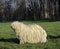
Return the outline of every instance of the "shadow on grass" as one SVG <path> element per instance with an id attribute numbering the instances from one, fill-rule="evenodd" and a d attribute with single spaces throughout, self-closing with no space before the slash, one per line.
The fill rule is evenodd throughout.
<path id="1" fill-rule="evenodd" d="M 13 42 L 19 44 L 19 40 L 16 38 L 12 38 L 6 39 L 2 38 L 1 40 L 0 38 L 0 41 L 5 42 Z M 48 35 L 48 37 L 46 38 L 51 39 L 56 39 L 60 38 L 60 36 L 56 36 Z"/>
<path id="2" fill-rule="evenodd" d="M 60 36 L 48 35 L 48 37 L 46 38 L 51 39 L 55 39 L 60 38 Z"/>
<path id="3" fill-rule="evenodd" d="M 12 38 L 6 39 L 2 38 L 1 40 L 0 38 L 0 41 L 5 42 L 13 42 L 19 44 L 19 40 L 16 38 Z"/>
<path id="4" fill-rule="evenodd" d="M 9 49 L 9 47 L 8 47 L 2 46 L 4 47 L 0 47 L 0 49 Z"/>

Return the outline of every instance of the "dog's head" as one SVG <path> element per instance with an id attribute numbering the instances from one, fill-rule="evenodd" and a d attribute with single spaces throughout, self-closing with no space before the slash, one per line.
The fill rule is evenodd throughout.
<path id="1" fill-rule="evenodd" d="M 11 27 L 13 30 L 17 29 L 18 26 L 19 28 L 19 22 L 18 21 L 14 21 L 11 25 Z"/>

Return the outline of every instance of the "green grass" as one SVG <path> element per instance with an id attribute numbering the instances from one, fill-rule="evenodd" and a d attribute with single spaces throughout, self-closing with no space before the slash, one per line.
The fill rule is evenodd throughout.
<path id="1" fill-rule="evenodd" d="M 60 49 L 60 21 L 52 22 L 46 22 L 42 21 L 44 22 L 40 21 L 21 21 L 24 22 L 26 24 L 31 24 L 35 23 L 42 26 L 46 31 L 48 35 L 48 41 L 46 43 L 42 43 L 32 44 L 27 43 L 23 44 L 19 45 L 21 44 L 18 44 L 18 40 L 16 38 L 15 33 L 10 27 L 11 22 L 5 22 L 1 23 L 0 21 L 0 49 Z"/>

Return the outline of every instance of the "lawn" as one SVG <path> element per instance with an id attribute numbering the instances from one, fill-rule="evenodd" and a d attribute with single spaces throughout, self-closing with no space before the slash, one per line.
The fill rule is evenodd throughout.
<path id="1" fill-rule="evenodd" d="M 46 43 L 42 43 L 32 44 L 27 43 L 23 44 L 19 45 L 21 44 L 18 44 L 18 40 L 16 38 L 15 32 L 12 30 L 10 26 L 11 22 L 0 22 L 0 49 L 60 49 L 60 21 L 51 22 L 39 21 L 21 21 L 26 24 L 31 24 L 35 23 L 42 26 L 46 31 L 48 36 L 47 39 L 48 37 L 48 41 Z"/>

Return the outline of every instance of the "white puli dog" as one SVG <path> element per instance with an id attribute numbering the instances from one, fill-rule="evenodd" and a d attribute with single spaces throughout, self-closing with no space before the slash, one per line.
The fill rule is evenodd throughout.
<path id="1" fill-rule="evenodd" d="M 32 24 L 26 25 L 24 23 L 16 21 L 14 21 L 11 25 L 12 29 L 16 32 L 16 35 L 20 42 L 20 44 L 23 44 L 27 42 L 28 43 L 39 43 L 37 42 L 45 43 L 47 40 L 47 35 L 45 30 L 40 26 L 36 24 L 34 24 L 30 25 Z"/>

